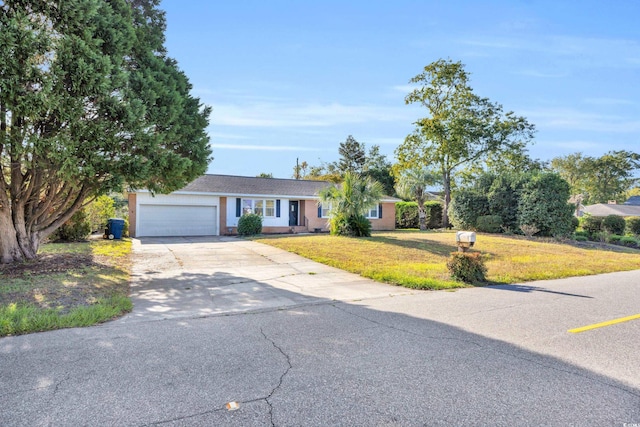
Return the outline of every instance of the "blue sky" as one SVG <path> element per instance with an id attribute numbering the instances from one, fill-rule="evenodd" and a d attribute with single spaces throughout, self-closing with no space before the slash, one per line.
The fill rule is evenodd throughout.
<path id="1" fill-rule="evenodd" d="M 191 1 L 164 0 L 160 6 L 167 12 L 167 48 L 193 83 L 193 94 L 213 108 L 209 131 L 214 159 L 207 173 L 254 176 L 264 171 L 280 178 L 291 178 L 297 157 L 313 165 L 338 159 L 338 145 L 350 135 L 369 146 L 377 143 L 392 162 L 394 150 L 413 129 L 413 121 L 427 114 L 424 109 L 403 104 L 410 78 L 421 72 L 424 66 L 442 57 L 465 63 L 475 92 L 528 119 L 538 127 L 534 145 L 530 145 L 530 156 L 545 160 L 579 151 L 597 157 L 610 150 L 640 150 L 640 2 L 634 0 L 590 1 L 365 1 Z"/>

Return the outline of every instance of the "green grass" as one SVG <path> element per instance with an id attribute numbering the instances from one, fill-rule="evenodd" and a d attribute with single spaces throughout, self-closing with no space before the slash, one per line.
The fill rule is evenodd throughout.
<path id="1" fill-rule="evenodd" d="M 418 289 L 446 289 L 468 286 L 450 279 L 446 266 L 450 253 L 456 251 L 454 232 L 395 231 L 374 233 L 371 238 L 353 238 L 325 235 L 296 236 L 261 238 L 257 241 L 293 252 L 313 260 L 361 275 L 382 282 Z M 637 269 L 640 269 L 640 251 L 622 248 L 617 251 L 613 251 L 576 247 L 569 244 L 479 233 L 473 251 L 482 252 L 488 271 L 487 278 L 490 283 L 514 283 L 545 279 L 553 279 Z"/>
<path id="2" fill-rule="evenodd" d="M 13 266 L 3 266 L 0 272 L 0 336 L 23 334 L 63 328 L 90 326 L 116 318 L 132 310 L 132 304 L 129 298 L 129 278 L 131 262 L 131 241 L 127 239 L 117 241 L 95 240 L 90 242 L 45 244 L 40 247 L 38 259 Z"/>
<path id="3" fill-rule="evenodd" d="M 15 335 L 66 328 L 91 326 L 118 317 L 132 309 L 132 304 L 129 298 L 124 296 L 112 296 L 114 297 L 97 299 L 94 304 L 87 306 L 78 306 L 63 314 L 60 309 L 44 308 L 32 304 L 22 303 L 14 303 L 4 306 L 0 306 L 0 336 Z"/>

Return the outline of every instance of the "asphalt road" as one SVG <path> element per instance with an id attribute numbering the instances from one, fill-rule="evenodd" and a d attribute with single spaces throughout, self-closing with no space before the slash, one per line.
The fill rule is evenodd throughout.
<path id="1" fill-rule="evenodd" d="M 434 425 L 485 426 L 622 426 L 640 422 L 640 319 L 573 334 L 570 329 L 640 313 L 640 271 L 630 272 L 521 285 L 465 289 L 454 292 L 423 292 L 339 301 L 307 295 L 302 303 L 294 291 L 288 298 L 298 303 L 243 312 L 215 313 L 203 317 L 175 316 L 164 318 L 126 319 L 91 328 L 65 330 L 0 339 L 0 426 L 227 426 L 430 426 Z M 238 402 L 239 409 L 230 412 L 226 407 L 227 402 Z M 287 298 L 288 290 L 276 289 L 280 298 Z M 274 287 L 267 280 L 260 287 Z"/>

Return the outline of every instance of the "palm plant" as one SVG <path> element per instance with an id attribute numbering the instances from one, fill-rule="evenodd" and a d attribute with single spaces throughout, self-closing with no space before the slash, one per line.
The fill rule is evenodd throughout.
<path id="1" fill-rule="evenodd" d="M 396 191 L 400 197 L 416 201 L 418 205 L 419 221 L 420 230 L 427 230 L 426 212 L 424 205 L 427 199 L 428 192 L 427 188 L 436 184 L 440 181 L 437 174 L 427 169 L 407 169 L 402 173 L 396 186 Z"/>
<path id="2" fill-rule="evenodd" d="M 328 187 L 321 191 L 319 195 L 322 203 L 330 204 L 330 229 L 332 234 L 339 235 L 346 235 L 358 237 L 367 237 L 371 235 L 371 225 L 364 213 L 375 207 L 383 196 L 383 185 L 369 177 L 364 177 L 352 172 L 346 172 L 341 185 Z"/>

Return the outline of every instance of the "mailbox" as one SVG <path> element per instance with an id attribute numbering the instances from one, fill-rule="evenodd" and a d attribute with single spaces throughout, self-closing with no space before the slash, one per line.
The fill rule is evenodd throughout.
<path id="1" fill-rule="evenodd" d="M 456 242 L 458 247 L 458 251 L 462 252 L 466 252 L 469 248 L 473 246 L 476 240 L 476 232 L 461 231 L 456 232 Z"/>

